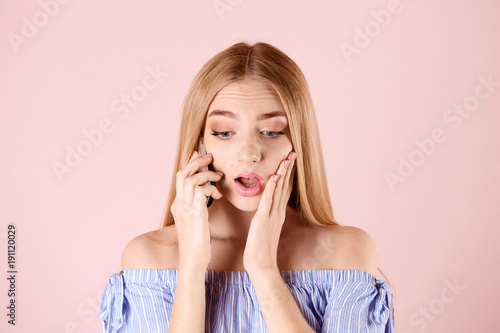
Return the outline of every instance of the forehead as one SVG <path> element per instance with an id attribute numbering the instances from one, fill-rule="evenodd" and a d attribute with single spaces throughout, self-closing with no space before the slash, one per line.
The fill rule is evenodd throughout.
<path id="1" fill-rule="evenodd" d="M 230 83 L 219 91 L 211 103 L 209 110 L 209 115 L 212 110 L 226 110 L 238 113 L 254 113 L 259 114 L 263 112 L 269 113 L 268 112 L 280 111 L 285 112 L 279 97 L 271 86 L 256 81 L 247 80 Z"/>

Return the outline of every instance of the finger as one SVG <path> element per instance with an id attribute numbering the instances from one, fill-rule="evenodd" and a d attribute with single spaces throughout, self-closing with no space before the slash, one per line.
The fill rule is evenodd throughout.
<path id="1" fill-rule="evenodd" d="M 199 208 L 203 207 L 202 204 L 206 205 L 206 198 L 211 196 L 215 199 L 219 199 L 222 198 L 222 195 L 218 189 L 210 182 L 214 182 L 214 184 L 222 178 L 222 173 L 218 172 L 210 171 L 203 171 L 192 176 L 188 178 L 189 182 L 188 183 L 192 186 L 194 194 L 193 199 L 197 201 L 197 203 L 192 205 L 194 205 Z M 203 194 L 203 196 L 199 194 Z"/>
<path id="2" fill-rule="evenodd" d="M 275 203 L 272 208 L 273 209 L 277 209 L 278 205 L 280 201 L 282 191 L 284 176 L 286 172 L 286 162 L 289 160 L 287 159 L 283 160 L 282 160 L 280 164 L 276 173 L 279 177 L 278 181 L 276 182 L 275 189 L 273 195 L 273 200 Z"/>
<path id="3" fill-rule="evenodd" d="M 219 199 L 223 196 L 222 195 L 218 189 L 217 190 L 216 186 L 209 184 L 198 187 L 200 188 L 200 189 L 206 197 L 210 196 L 214 198 L 215 199 Z"/>
<path id="4" fill-rule="evenodd" d="M 216 182 L 222 179 L 222 173 L 217 173 L 213 171 L 207 170 L 209 171 L 205 171 L 197 173 L 190 177 L 189 177 L 191 181 L 194 185 L 198 185 L 201 186 L 210 181 Z"/>
<path id="5" fill-rule="evenodd" d="M 184 189 L 184 183 L 188 173 L 184 170 L 187 167 L 183 167 L 185 168 L 179 170 L 176 174 L 176 197 L 183 199 L 180 201 L 184 202 L 184 194 L 185 196 Z M 188 164 L 192 162 L 198 155 L 197 151 L 193 150 L 189 159 Z"/>
<path id="6" fill-rule="evenodd" d="M 205 207 L 207 201 L 207 197 L 213 197 L 213 198 L 218 200 L 218 199 L 222 198 L 222 195 L 217 188 L 209 183 L 209 184 L 206 185 L 196 186 L 194 190 L 194 196 L 192 205 L 196 208 L 201 209 Z M 214 174 L 218 177 L 220 175 Z"/>
<path id="7" fill-rule="evenodd" d="M 186 208 L 191 205 L 193 201 L 194 197 L 194 192 L 195 186 L 200 184 L 194 184 L 193 180 L 189 178 L 196 173 L 197 173 L 200 168 L 206 166 L 211 163 L 212 157 L 211 155 L 206 155 L 202 157 L 199 156 L 195 158 L 190 162 L 178 173 L 176 181 L 179 181 L 182 191 L 184 198 L 184 204 Z"/>
<path id="8" fill-rule="evenodd" d="M 272 215 L 273 211 L 277 211 L 280 209 L 283 196 L 284 185 L 286 180 L 286 174 L 289 167 L 289 164 L 287 167 L 287 163 L 290 164 L 290 161 L 288 156 L 287 159 L 283 160 L 280 164 L 277 174 L 281 175 L 276 185 L 276 190 L 275 188 L 274 194 L 273 205 L 271 209 L 271 213 Z"/>
<path id="9" fill-rule="evenodd" d="M 207 154 L 203 156 L 199 156 L 197 152 L 194 152 L 189 161 L 180 171 L 182 175 L 186 178 L 187 178 L 198 172 L 200 168 L 208 166 L 212 161 L 213 158 L 211 154 Z"/>
<path id="10" fill-rule="evenodd" d="M 190 162 L 195 158 L 199 156 L 198 152 L 195 150 L 193 150 L 193 151 L 188 162 L 188 163 Z"/>
<path id="11" fill-rule="evenodd" d="M 268 179 L 266 184 L 257 210 L 257 214 L 259 214 L 262 216 L 268 217 L 270 215 L 271 207 L 272 207 L 274 191 L 277 183 L 274 180 L 274 176 L 275 178 L 276 174 L 272 174 Z"/>
<path id="12" fill-rule="evenodd" d="M 203 193 L 203 196 L 199 195 L 197 196 L 197 200 L 204 203 L 206 202 L 206 196 L 212 196 L 217 199 L 221 199 L 222 195 L 215 186 L 211 185 L 209 181 L 213 181 L 215 182 L 220 180 L 222 176 L 212 171 L 205 171 L 207 172 L 202 172 L 190 177 L 189 182 L 192 187 L 192 191 L 194 191 L 196 196 L 197 192 Z M 202 200 L 204 197 L 204 201 Z"/>
<path id="13" fill-rule="evenodd" d="M 261 201 L 265 201 L 263 204 L 262 212 L 268 214 L 268 217 L 274 211 L 278 209 L 281 197 L 282 197 L 283 179 L 287 169 L 285 165 L 286 161 L 288 161 L 288 158 L 281 162 L 276 173 L 270 177 L 270 186 L 266 185 Z M 275 177 L 276 176 L 280 177 L 274 182 Z M 270 192 L 265 193 L 267 189 L 268 191 L 268 186 Z M 291 153 L 287 156 L 290 157 Z"/>
<path id="14" fill-rule="evenodd" d="M 292 153 L 289 153 L 286 159 L 282 160 L 280 164 L 276 173 L 280 175 L 280 177 L 277 183 L 276 190 L 280 195 L 285 181 L 285 179 L 286 175 L 289 168 L 289 164 L 291 163 L 291 159 Z"/>
<path id="15" fill-rule="evenodd" d="M 199 189 L 194 189 L 193 202 L 191 203 L 192 207 L 193 207 L 199 210 L 200 210 L 207 207 L 205 206 L 206 200 L 206 196 L 201 189 L 201 187 L 197 188 Z"/>
<path id="16" fill-rule="evenodd" d="M 297 154 L 293 152 L 289 160 L 290 162 L 286 170 L 286 172 L 283 178 L 283 185 L 282 187 L 278 210 L 286 210 L 286 206 L 290 197 L 292 191 L 293 185 L 293 179 L 292 175 L 294 168 Z"/>
<path id="17" fill-rule="evenodd" d="M 184 188 L 185 184 L 185 180 L 188 176 L 188 172 L 179 170 L 176 177 L 176 196 L 182 199 L 183 204 L 189 203 L 184 200 L 186 196 L 185 190 Z M 195 150 L 193 150 L 189 159 L 188 164 L 192 162 L 193 160 L 199 156 L 198 152 Z"/>

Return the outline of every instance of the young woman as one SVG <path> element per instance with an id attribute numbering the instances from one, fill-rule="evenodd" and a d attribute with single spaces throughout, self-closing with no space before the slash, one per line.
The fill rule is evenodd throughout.
<path id="1" fill-rule="evenodd" d="M 238 43 L 217 54 L 205 64 L 194 80 L 185 99 L 172 185 L 162 227 L 134 238 L 125 248 L 122 259 L 122 272 L 111 274 L 103 295 L 100 315 L 106 332 L 393 332 L 394 326 L 391 290 L 387 282 L 376 277 L 378 261 L 376 245 L 370 235 L 356 227 L 340 225 L 334 218 L 329 196 L 316 117 L 307 83 L 298 66 L 280 50 L 266 43 Z"/>

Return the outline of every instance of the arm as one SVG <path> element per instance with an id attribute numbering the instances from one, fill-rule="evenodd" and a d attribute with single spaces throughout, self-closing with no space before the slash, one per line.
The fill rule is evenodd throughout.
<path id="1" fill-rule="evenodd" d="M 184 333 L 189 332 L 203 333 L 205 329 L 205 272 L 211 257 L 210 234 L 209 229 L 207 203 L 207 196 L 211 196 L 215 199 L 219 199 L 223 196 L 214 185 L 207 185 L 211 181 L 217 181 L 221 179 L 222 175 L 206 169 L 212 158 L 211 154 L 200 156 L 194 150 L 187 165 L 176 173 L 176 196 L 171 208 L 175 221 L 175 228 L 178 235 L 179 257 L 179 265 L 176 288 L 168 333 L 180 332 Z M 200 140 L 200 147 L 203 152 L 203 146 Z"/>
<path id="2" fill-rule="evenodd" d="M 189 269 L 178 269 L 177 284 L 168 333 L 180 332 L 204 332 L 205 330 L 205 270 Z"/>
<path id="3" fill-rule="evenodd" d="M 205 331 L 205 266 L 185 265 L 181 264 L 178 270 L 177 283 L 168 326 L 168 332 L 171 333 L 179 332 L 186 333 L 190 332 L 201 333 Z M 122 269 L 144 269 L 169 266 L 170 259 L 166 260 L 170 255 L 165 256 L 165 251 L 170 251 L 163 247 L 159 248 L 149 239 L 145 235 L 141 235 L 132 240 L 126 247 L 123 253 L 122 260 Z"/>
<path id="4" fill-rule="evenodd" d="M 285 219 L 287 203 L 290 196 L 293 182 L 292 168 L 296 155 L 289 154 L 287 159 L 281 162 L 276 175 L 280 176 L 276 182 L 273 174 L 268 180 L 250 227 L 244 254 L 244 266 L 248 273 L 256 292 L 259 304 L 268 332 L 272 333 L 289 332 L 314 332 L 305 319 L 279 272 L 277 265 L 277 251 L 281 230 Z"/>
<path id="5" fill-rule="evenodd" d="M 248 271 L 251 280 L 257 295 L 260 308 L 267 328 L 270 333 L 275 333 L 286 332 L 291 333 L 298 332 L 302 333 L 315 331 L 309 325 L 302 314 L 296 302 L 282 278 L 278 270 L 254 270 Z"/>
<path id="6" fill-rule="evenodd" d="M 176 193 L 175 199 L 170 208 L 176 223 L 172 227 L 178 235 L 177 244 L 173 246 L 179 254 L 177 276 L 177 284 L 168 325 L 168 332 L 172 333 L 179 332 L 185 333 L 189 332 L 200 333 L 205 332 L 205 272 L 211 257 L 210 236 L 206 200 L 207 196 L 211 196 L 215 199 L 219 199 L 223 196 L 214 185 L 205 185 L 211 181 L 215 182 L 221 179 L 221 175 L 211 171 L 202 171 L 212 160 L 211 153 L 200 157 L 194 150 L 188 164 L 176 173 Z M 171 265 L 169 251 L 168 247 L 155 245 L 153 240 L 157 238 L 149 233 L 137 237 L 128 244 L 122 256 L 122 269 L 163 267 Z M 161 228 L 156 232 L 160 233 L 166 229 Z"/>

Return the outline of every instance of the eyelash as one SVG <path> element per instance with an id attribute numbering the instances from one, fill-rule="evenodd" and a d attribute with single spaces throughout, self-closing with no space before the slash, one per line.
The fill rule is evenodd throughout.
<path id="1" fill-rule="evenodd" d="M 281 131 L 262 131 L 265 132 L 275 134 L 271 136 L 265 136 L 268 138 L 272 140 L 278 139 L 280 136 L 285 134 L 285 130 Z M 226 133 L 231 133 L 231 131 L 217 132 L 212 129 L 212 135 L 215 136 L 224 141 L 226 141 L 230 138 L 222 138 L 218 135 Z"/>

